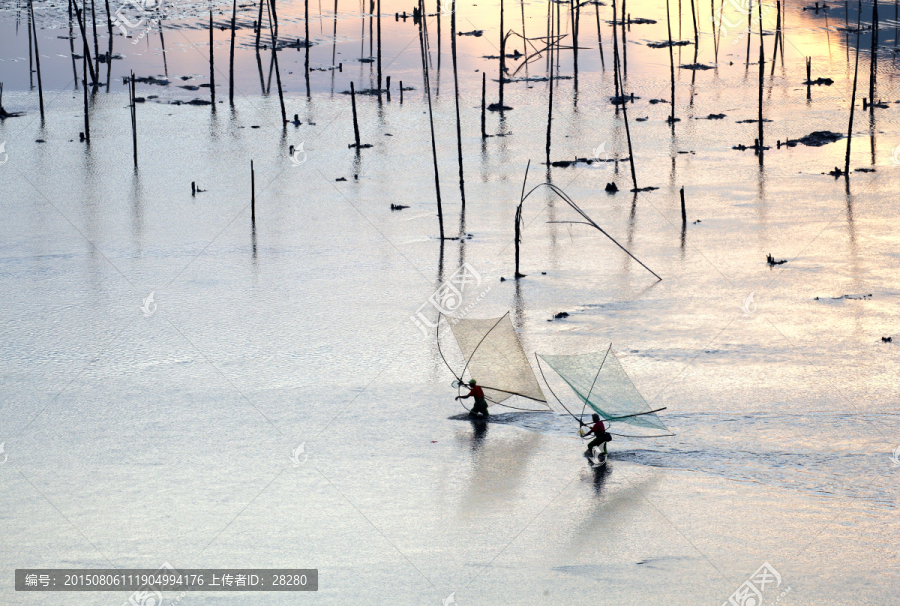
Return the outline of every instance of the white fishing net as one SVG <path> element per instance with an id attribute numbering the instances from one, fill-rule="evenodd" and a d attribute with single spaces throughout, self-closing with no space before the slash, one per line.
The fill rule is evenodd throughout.
<path id="1" fill-rule="evenodd" d="M 474 378 L 483 389 L 488 403 L 499 403 L 516 394 L 537 401 L 547 403 L 543 393 L 526 356 L 508 314 L 499 318 L 450 320 L 452 331 L 467 363 L 466 371 L 470 378 Z"/>

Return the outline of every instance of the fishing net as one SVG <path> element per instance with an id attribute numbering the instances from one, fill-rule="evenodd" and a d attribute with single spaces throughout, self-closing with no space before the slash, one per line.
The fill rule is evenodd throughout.
<path id="1" fill-rule="evenodd" d="M 641 437 L 649 437 L 674 435 L 652 411 L 650 407 L 635 387 L 611 349 L 609 352 L 597 352 L 573 355 L 539 355 L 540 359 L 547 363 L 572 389 L 581 401 L 598 413 L 604 419 L 628 424 L 639 429 L 637 433 Z"/>
<path id="2" fill-rule="evenodd" d="M 482 388 L 489 403 L 499 403 L 516 394 L 537 401 L 546 403 L 546 399 L 539 385 L 507 313 L 504 317 L 485 319 L 450 319 L 451 329 L 467 363 L 460 376 L 467 370 L 470 377 L 475 379 Z"/>

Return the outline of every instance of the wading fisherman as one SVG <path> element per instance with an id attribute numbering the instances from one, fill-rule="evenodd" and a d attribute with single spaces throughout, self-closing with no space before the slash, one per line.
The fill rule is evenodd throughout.
<path id="1" fill-rule="evenodd" d="M 469 413 L 470 417 L 479 414 L 485 417 L 489 417 L 488 407 L 484 393 L 481 387 L 477 385 L 475 379 L 471 379 L 468 386 L 469 394 L 462 396 L 457 396 L 455 399 L 459 400 L 474 397 L 474 404 Z"/>
<path id="2" fill-rule="evenodd" d="M 587 446 L 587 454 L 593 454 L 593 448 L 602 445 L 603 447 L 603 455 L 607 456 L 607 442 L 611 439 L 605 428 L 604 423 L 600 420 L 600 416 L 596 413 L 592 414 L 592 416 L 594 423 L 588 431 L 583 434 L 583 438 L 593 434 L 595 438 L 589 442 Z"/>

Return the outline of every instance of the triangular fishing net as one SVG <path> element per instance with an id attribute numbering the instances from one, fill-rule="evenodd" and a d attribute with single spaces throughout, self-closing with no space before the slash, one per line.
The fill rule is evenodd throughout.
<path id="1" fill-rule="evenodd" d="M 607 352 L 597 352 L 573 355 L 539 355 L 573 390 L 581 401 L 598 413 L 604 419 L 628 424 L 641 429 L 638 433 L 643 437 L 649 437 L 673 435 L 658 417 L 637 390 L 611 349 Z"/>
<path id="2" fill-rule="evenodd" d="M 466 367 L 460 372 L 460 376 L 467 370 L 470 377 L 475 379 L 482 388 L 489 403 L 499 403 L 516 394 L 537 401 L 546 403 L 546 399 L 535 376 L 507 312 L 503 317 L 486 319 L 448 319 L 453 333 L 467 363 Z"/>

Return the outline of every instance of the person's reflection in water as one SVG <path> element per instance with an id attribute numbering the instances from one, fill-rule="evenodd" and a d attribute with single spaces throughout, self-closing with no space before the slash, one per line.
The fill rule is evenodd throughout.
<path id="1" fill-rule="evenodd" d="M 603 486 L 610 471 L 608 464 L 592 467 L 593 477 L 593 484 L 596 495 L 602 495 Z"/>
<path id="2" fill-rule="evenodd" d="M 471 449 L 474 453 L 483 446 L 488 430 L 488 423 L 485 418 L 469 417 L 473 429 L 472 438 Z"/>

